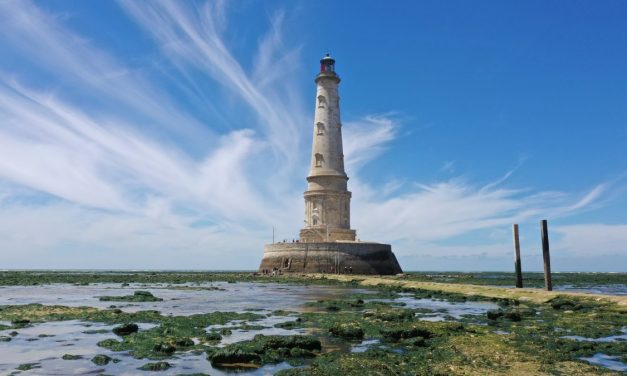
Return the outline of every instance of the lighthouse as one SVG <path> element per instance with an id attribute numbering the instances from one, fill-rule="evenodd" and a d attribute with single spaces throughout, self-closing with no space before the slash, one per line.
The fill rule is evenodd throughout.
<path id="1" fill-rule="evenodd" d="M 345 170 L 342 137 L 342 125 L 340 115 L 340 98 L 338 92 L 340 78 L 335 69 L 335 60 L 328 54 L 320 60 L 320 71 L 316 76 L 315 115 L 311 126 L 312 138 L 311 161 L 307 178 L 307 188 L 304 194 L 304 225 L 300 232 L 299 241 L 266 244 L 259 269 L 260 273 L 276 272 L 293 273 L 342 273 L 365 274 L 398 274 L 402 271 L 390 245 L 369 241 L 356 241 L 356 231 L 350 228 L 350 203 L 352 195 L 348 188 L 348 176 Z"/>
<path id="2" fill-rule="evenodd" d="M 328 54 L 320 60 L 320 72 L 315 79 L 316 86 L 315 109 L 315 114 L 312 126 L 312 149 L 310 169 L 307 178 L 307 190 L 304 194 L 305 204 L 305 225 L 300 232 L 300 238 L 302 242 L 355 241 L 355 231 L 350 229 L 350 205 L 351 193 L 347 188 L 348 177 L 344 168 L 344 158 L 342 140 L 342 125 L 340 115 L 338 88 L 340 81 L 339 75 L 335 71 L 335 60 Z"/>

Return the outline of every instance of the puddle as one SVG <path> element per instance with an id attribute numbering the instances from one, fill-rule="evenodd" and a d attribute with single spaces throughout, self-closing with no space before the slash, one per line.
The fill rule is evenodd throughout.
<path id="1" fill-rule="evenodd" d="M 267 308 L 301 311 L 303 301 L 310 301 L 332 299 L 348 294 L 368 292 L 363 289 L 350 289 L 327 286 L 305 285 L 291 285 L 271 283 L 256 283 L 242 282 L 238 283 L 214 282 L 202 284 L 181 284 L 177 285 L 159 284 L 132 284 L 123 287 L 119 284 L 93 284 L 85 286 L 79 286 L 68 284 L 54 284 L 38 286 L 8 286 L 3 288 L 0 297 L 0 305 L 38 303 L 46 305 L 61 305 L 74 307 L 85 306 L 100 308 L 107 308 L 113 305 L 126 312 L 135 312 L 143 310 L 156 310 L 166 315 L 188 316 L 188 315 L 221 311 L 225 312 L 268 311 Z M 132 295 L 135 290 L 145 290 L 164 300 L 160 302 L 125 302 L 99 301 L 98 296 L 117 296 Z"/>
<path id="2" fill-rule="evenodd" d="M 563 285 L 554 286 L 554 290 L 563 291 L 572 291 L 592 293 L 596 294 L 619 295 L 627 295 L 627 284 L 618 284 L 596 285 L 578 285 L 576 286 L 567 284 Z"/>
<path id="3" fill-rule="evenodd" d="M 602 353 L 598 353 L 590 357 L 584 357 L 580 358 L 580 359 L 590 363 L 596 365 L 615 371 L 623 372 L 627 371 L 627 364 L 620 361 L 618 356 L 610 356 Z"/>
<path id="4" fill-rule="evenodd" d="M 46 305 L 87 306 L 107 309 L 111 304 L 127 312 L 155 309 L 165 315 L 188 315 L 213 312 L 254 312 L 268 316 L 260 319 L 249 321 L 236 320 L 220 326 L 212 326 L 206 329 L 233 328 L 231 335 L 223 336 L 220 346 L 253 338 L 256 334 L 273 335 L 306 334 L 304 329 L 274 328 L 276 324 L 297 320 L 292 316 L 275 316 L 270 313 L 275 310 L 302 312 L 304 302 L 341 298 L 349 294 L 371 292 L 367 290 L 326 286 L 277 284 L 271 283 L 230 283 L 168 285 L 164 284 L 132 284 L 125 286 L 118 284 L 94 284 L 83 286 L 60 284 L 37 286 L 12 286 L 4 287 L 0 296 L 0 305 L 38 303 Z M 23 363 L 37 363 L 42 367 L 27 371 L 32 375 L 106 374 L 125 375 L 150 374 L 136 369 L 152 361 L 135 359 L 126 352 L 114 352 L 96 345 L 104 339 L 120 339 L 110 330 L 117 325 L 69 320 L 36 324 L 17 330 L 18 334 L 8 342 L 0 342 L 0 374 L 7 374 Z M 271 375 L 290 366 L 286 362 L 264 366 L 258 369 L 236 370 L 213 369 L 205 354 L 190 351 L 177 353 L 166 361 L 173 366 L 169 370 L 159 372 L 160 375 L 177 375 L 187 373 L 208 373 L 212 375 L 233 375 L 233 373 L 249 375 Z M 158 302 L 100 302 L 98 296 L 118 296 L 131 295 L 136 290 L 145 290 L 165 300 Z M 99 367 L 90 361 L 96 354 L 104 354 L 120 361 Z M 158 326 L 153 323 L 137 323 L 141 331 Z M 80 355 L 84 358 L 75 360 L 62 360 L 63 354 Z M 248 330 L 235 328 L 242 325 L 261 326 L 260 330 Z M 14 329 L 0 330 L 0 336 L 8 335 Z"/>
<path id="5" fill-rule="evenodd" d="M 585 337 L 573 335 L 563 336 L 561 338 L 574 340 L 578 341 L 589 342 L 608 342 L 623 341 L 627 341 L 627 327 L 622 329 L 623 334 L 621 335 L 607 336 L 609 337 L 593 338 Z"/>
<path id="6" fill-rule="evenodd" d="M 365 340 L 351 348 L 351 352 L 356 353 L 364 352 L 366 351 L 372 346 L 376 345 L 380 343 L 380 340 L 376 339 L 373 339 L 369 340 Z"/>
<path id="7" fill-rule="evenodd" d="M 372 299 L 367 301 L 375 301 L 399 304 L 403 308 L 423 310 L 427 312 L 419 312 L 415 314 L 420 320 L 429 321 L 433 321 L 458 320 L 467 315 L 483 315 L 489 310 L 497 309 L 500 307 L 496 304 L 491 302 L 472 301 L 460 302 L 454 302 L 422 298 L 418 299 L 414 298 L 411 294 L 401 294 L 401 297 L 394 299 Z"/>
<path id="8" fill-rule="evenodd" d="M 223 325 L 212 325 L 206 328 L 206 331 L 218 330 L 225 328 L 231 328 L 246 324 L 256 326 L 263 326 L 263 329 L 245 330 L 247 329 L 232 329 L 232 333 L 229 335 L 222 335 L 223 338 L 217 346 L 222 347 L 229 344 L 252 339 L 258 334 L 269 335 L 287 335 L 306 334 L 306 330 L 298 328 L 292 329 L 277 328 L 273 325 L 292 321 L 296 321 L 296 317 L 286 316 L 271 316 L 266 318 L 245 322 L 241 320 L 235 320 Z"/>

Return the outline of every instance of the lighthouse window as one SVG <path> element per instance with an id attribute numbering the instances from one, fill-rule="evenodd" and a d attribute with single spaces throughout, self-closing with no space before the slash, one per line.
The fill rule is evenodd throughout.
<path id="1" fill-rule="evenodd" d="M 325 127 L 323 123 L 319 122 L 318 124 L 317 122 L 317 135 L 323 135 L 324 133 Z"/>
<path id="2" fill-rule="evenodd" d="M 326 98 L 324 96 L 320 95 L 319 97 L 318 95 L 318 108 L 324 108 L 326 104 Z"/>
<path id="3" fill-rule="evenodd" d="M 316 153 L 315 156 L 315 167 L 322 167 L 323 161 L 324 161 L 323 156 L 322 154 L 318 153 Z"/>

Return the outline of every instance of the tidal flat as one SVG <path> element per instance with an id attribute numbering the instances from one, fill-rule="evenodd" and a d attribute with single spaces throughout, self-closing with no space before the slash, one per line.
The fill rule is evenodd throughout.
<path id="1" fill-rule="evenodd" d="M 377 277 L 346 275 L 312 275 L 260 276 L 249 273 L 167 272 L 84 272 L 0 271 L 0 374 L 15 375 L 84 374 L 109 375 L 378 375 L 587 375 L 627 373 L 627 297 L 622 292 L 627 284 L 627 274 L 569 274 L 571 278 L 561 275 L 552 294 L 533 289 L 508 289 L 508 273 L 496 273 L 499 278 L 470 276 L 463 273 L 409 273 L 403 276 Z M 498 279 L 493 285 L 484 281 Z"/>

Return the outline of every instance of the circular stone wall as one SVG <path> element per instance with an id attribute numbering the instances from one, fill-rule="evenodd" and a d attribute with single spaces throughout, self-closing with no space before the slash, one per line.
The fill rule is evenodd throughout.
<path id="1" fill-rule="evenodd" d="M 351 269 L 353 274 L 369 274 L 386 275 L 403 273 L 389 244 L 354 242 L 322 242 L 320 243 L 280 243 L 265 245 L 264 254 L 259 270 L 261 273 L 275 269 L 290 273 L 344 273 Z"/>

